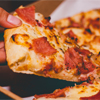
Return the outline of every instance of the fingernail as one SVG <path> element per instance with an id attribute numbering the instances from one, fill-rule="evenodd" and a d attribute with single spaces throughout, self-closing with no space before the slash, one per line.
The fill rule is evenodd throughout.
<path id="1" fill-rule="evenodd" d="M 8 15 L 7 21 L 12 24 L 18 26 L 22 25 L 21 24 L 21 21 L 19 19 L 12 15 Z"/>

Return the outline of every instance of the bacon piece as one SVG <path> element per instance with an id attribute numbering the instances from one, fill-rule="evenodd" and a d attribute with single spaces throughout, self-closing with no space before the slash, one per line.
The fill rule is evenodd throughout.
<path id="1" fill-rule="evenodd" d="M 90 55 L 92 53 L 88 50 L 84 49 L 75 48 L 74 47 L 75 51 L 79 52 L 79 54 L 84 55 Z"/>
<path id="2" fill-rule="evenodd" d="M 75 63 L 71 60 L 70 55 L 68 51 L 69 50 L 66 51 L 64 57 L 65 55 L 65 60 L 64 58 L 65 62 L 65 66 L 69 71 L 69 69 L 73 69 L 77 67 L 76 66 Z"/>
<path id="3" fill-rule="evenodd" d="M 88 97 L 81 97 L 80 100 L 100 100 L 100 89 L 99 92 L 96 94 L 92 96 Z"/>
<path id="4" fill-rule="evenodd" d="M 76 66 L 80 64 L 81 62 L 82 64 L 82 57 L 79 56 L 79 53 L 74 50 L 74 48 L 68 48 L 68 49 L 65 53 L 65 65 L 67 69 L 72 69 L 76 68 Z"/>
<path id="5" fill-rule="evenodd" d="M 47 38 L 45 37 L 39 37 L 41 38 L 33 39 L 32 50 L 33 48 L 35 52 L 41 54 L 45 56 L 49 56 L 57 52 L 57 50 L 52 47 L 47 40 Z"/>
<path id="6" fill-rule="evenodd" d="M 55 93 L 46 94 L 38 95 L 34 95 L 34 96 L 36 99 L 41 97 L 50 98 L 65 97 L 65 93 L 64 89 L 59 89 L 55 91 L 53 92 Z"/>
<path id="7" fill-rule="evenodd" d="M 48 72 L 53 69 L 53 62 L 51 61 L 50 63 L 46 64 L 46 66 L 42 69 L 44 74 L 47 75 L 48 75 Z"/>
<path id="8" fill-rule="evenodd" d="M 80 52 L 78 53 L 82 56 L 83 60 L 82 67 L 78 67 L 78 71 L 82 74 L 85 74 L 94 70 L 96 66 L 94 65 L 90 59 L 91 52 L 88 50 L 76 48 L 74 49 L 78 52 Z"/>
<path id="9" fill-rule="evenodd" d="M 78 54 L 80 53 L 76 52 L 74 48 L 71 48 L 69 49 L 70 57 L 72 60 L 76 65 L 76 66 L 80 65 L 81 62 L 82 64 L 82 57 Z"/>
<path id="10" fill-rule="evenodd" d="M 33 6 L 29 7 L 21 8 L 16 9 L 16 11 L 19 17 L 20 17 L 26 22 L 34 26 L 36 24 L 35 17 L 35 7 Z"/>
<path id="11" fill-rule="evenodd" d="M 89 20 L 91 24 L 89 25 L 91 25 L 95 28 L 100 29 L 100 18 L 95 18 L 97 19 L 89 19 Z"/>
<path id="12" fill-rule="evenodd" d="M 65 53 L 65 67 L 68 69 L 75 69 L 76 67 L 78 73 L 79 71 L 79 74 L 86 74 L 94 70 L 96 66 L 94 65 L 90 59 L 89 57 L 88 59 L 88 55 L 92 53 L 87 50 L 76 48 L 71 47 L 73 48 L 68 48 L 68 49 Z"/>
<path id="13" fill-rule="evenodd" d="M 95 68 L 95 64 L 94 66 L 92 62 L 88 60 L 88 61 L 83 60 L 83 66 L 78 68 L 80 73 L 82 74 L 86 74 L 94 70 Z"/>
<path id="14" fill-rule="evenodd" d="M 89 83 L 85 82 L 84 82 L 80 85 L 83 86 L 89 86 Z"/>
<path id="15" fill-rule="evenodd" d="M 72 30 L 71 30 L 64 35 L 66 35 L 77 42 L 77 40 L 78 40 L 76 35 L 74 34 Z"/>
<path id="16" fill-rule="evenodd" d="M 80 53 L 79 54 L 83 57 L 83 63 L 82 67 L 79 67 L 79 72 L 85 74 L 94 70 L 96 66 L 94 65 L 90 59 L 90 55 L 93 54 L 88 50 L 83 49 L 75 48 L 76 51 Z"/>
<path id="17" fill-rule="evenodd" d="M 100 29 L 100 18 L 96 18 L 95 20 L 92 20 L 92 24 L 94 28 L 96 28 Z"/>
<path id="18" fill-rule="evenodd" d="M 72 27 L 80 28 L 82 26 L 78 23 L 74 22 L 71 24 L 71 28 Z"/>

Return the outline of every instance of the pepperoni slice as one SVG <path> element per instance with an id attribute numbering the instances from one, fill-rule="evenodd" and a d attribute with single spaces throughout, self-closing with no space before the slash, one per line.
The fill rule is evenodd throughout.
<path id="1" fill-rule="evenodd" d="M 32 46 L 34 47 L 32 47 L 36 53 L 37 53 L 41 54 L 45 56 L 49 56 L 57 52 L 57 50 L 52 47 L 47 40 L 47 38 L 45 37 L 39 37 L 41 38 L 33 39 L 33 43 Z"/>
<path id="2" fill-rule="evenodd" d="M 26 22 L 34 26 L 36 24 L 35 17 L 35 7 L 33 6 L 29 7 L 21 8 L 16 9 L 16 11 L 19 17 L 20 17 Z"/>

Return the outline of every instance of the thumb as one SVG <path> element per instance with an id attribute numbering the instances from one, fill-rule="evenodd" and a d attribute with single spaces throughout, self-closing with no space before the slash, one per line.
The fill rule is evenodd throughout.
<path id="1" fill-rule="evenodd" d="M 21 25 L 21 20 L 20 20 L 7 12 L 2 8 L 0 6 L 0 26 L 7 28 L 9 28 L 16 27 Z"/>

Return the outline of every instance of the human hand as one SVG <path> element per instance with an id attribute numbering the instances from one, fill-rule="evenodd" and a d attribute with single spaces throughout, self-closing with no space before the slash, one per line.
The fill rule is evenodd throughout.
<path id="1" fill-rule="evenodd" d="M 19 26 L 22 24 L 21 20 L 20 20 L 7 12 L 2 8 L 0 6 L 0 26 L 4 27 L 5 28 L 11 28 Z M 0 64 L 2 64 L 6 62 L 6 56 L 4 46 L 4 42 L 2 41 L 0 41 Z"/>

